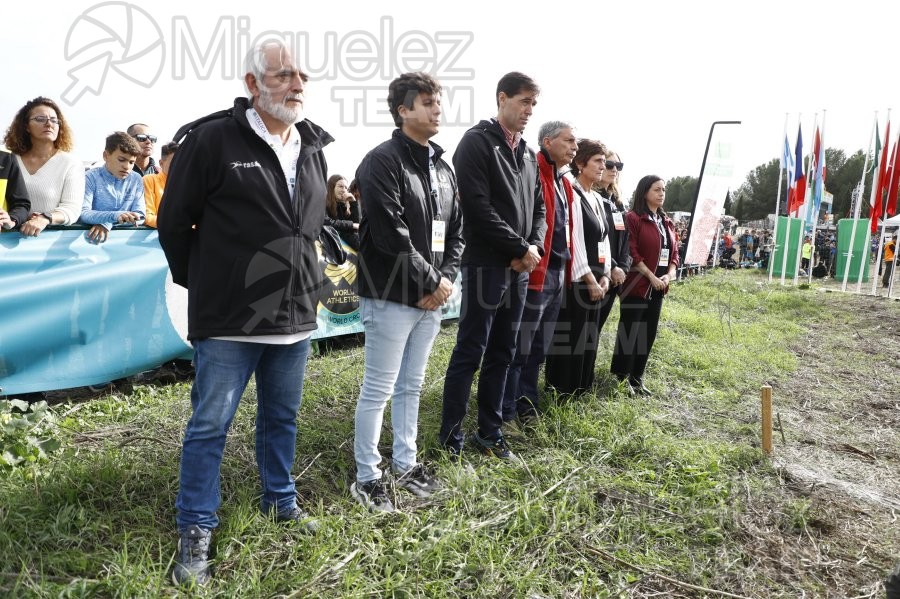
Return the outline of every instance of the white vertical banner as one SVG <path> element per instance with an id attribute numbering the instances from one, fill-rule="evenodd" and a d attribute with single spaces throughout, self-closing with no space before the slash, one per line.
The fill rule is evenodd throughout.
<path id="1" fill-rule="evenodd" d="M 692 216 L 684 264 L 706 264 L 712 244 L 716 236 L 719 219 L 723 216 L 723 207 L 729 188 L 734 184 L 735 157 L 736 142 L 740 129 L 736 127 L 712 127 L 707 158 L 699 179 L 697 202 Z"/>

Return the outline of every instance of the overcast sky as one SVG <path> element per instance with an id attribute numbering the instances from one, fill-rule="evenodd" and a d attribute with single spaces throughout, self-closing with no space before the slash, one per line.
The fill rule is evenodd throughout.
<path id="1" fill-rule="evenodd" d="M 826 111 L 825 144 L 851 152 L 868 146 L 876 109 L 882 121 L 900 92 L 895 35 L 900 9 L 892 3 L 861 1 L 846 3 L 748 1 L 720 2 L 597 2 L 545 4 L 469 2 L 371 2 L 261 3 L 217 1 L 212 11 L 184 2 L 137 3 L 74 1 L 48 4 L 6 3 L 0 47 L 6 72 L 0 114 L 4 131 L 22 103 L 40 94 L 59 100 L 76 136 L 75 155 L 86 161 L 100 160 L 105 135 L 137 121 L 149 123 L 163 144 L 181 124 L 228 106 L 244 92 L 239 63 L 250 42 L 265 31 L 289 32 L 308 46 L 308 64 L 313 77 L 307 89 L 306 115 L 337 138 L 325 152 L 332 170 L 351 178 L 362 155 L 391 134 L 391 123 L 384 100 L 388 82 L 403 70 L 425 68 L 437 73 L 445 87 L 445 124 L 435 140 L 452 154 L 461 135 L 473 122 L 496 115 L 494 92 L 498 78 L 512 69 L 526 72 L 542 86 L 542 93 L 525 137 L 533 147 L 542 121 L 571 120 L 579 135 L 599 139 L 618 152 L 625 164 L 620 186 L 629 196 L 640 176 L 653 173 L 665 177 L 699 174 L 711 121 L 738 120 L 735 186 L 752 168 L 779 155 L 787 113 L 790 143 L 793 147 L 800 112 L 806 148 L 812 143 L 814 114 Z"/>

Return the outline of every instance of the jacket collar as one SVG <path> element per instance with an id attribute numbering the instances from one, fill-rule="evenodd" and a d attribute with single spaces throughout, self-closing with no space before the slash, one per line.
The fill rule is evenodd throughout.
<path id="1" fill-rule="evenodd" d="M 427 167 L 427 160 L 430 153 L 429 149 L 416 142 L 403 133 L 401 129 L 397 127 L 392 134 L 392 139 L 405 145 L 415 160 L 420 164 L 424 163 Z M 444 151 L 442 147 L 435 143 L 429 140 L 429 144 L 434 152 L 435 162 L 443 155 Z"/>
<path id="2" fill-rule="evenodd" d="M 205 123 L 224 118 L 233 118 L 241 126 L 252 132 L 252 128 L 246 117 L 246 111 L 252 106 L 250 100 L 245 97 L 236 97 L 232 108 L 215 112 L 182 126 L 175 134 L 174 140 L 179 142 L 193 130 Z M 334 141 L 333 137 L 323 129 L 308 119 L 304 119 L 294 125 L 300 133 L 304 154 L 318 150 Z"/>
<path id="3" fill-rule="evenodd" d="M 554 177 L 558 177 L 559 170 L 547 151 L 547 150 L 542 147 L 538 154 L 538 161 L 539 167 L 542 172 L 552 173 Z"/>

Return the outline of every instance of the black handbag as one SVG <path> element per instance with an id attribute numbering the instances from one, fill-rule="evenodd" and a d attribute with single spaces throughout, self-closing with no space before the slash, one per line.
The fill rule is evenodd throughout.
<path id="1" fill-rule="evenodd" d="M 342 264 L 347 260 L 347 254 L 341 242 L 341 239 L 337 231 L 333 226 L 327 225 L 323 225 L 317 241 L 320 241 L 322 256 L 326 263 L 337 265 Z"/>

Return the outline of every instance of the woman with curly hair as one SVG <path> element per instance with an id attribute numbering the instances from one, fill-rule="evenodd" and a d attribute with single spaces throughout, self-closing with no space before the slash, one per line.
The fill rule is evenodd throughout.
<path id="1" fill-rule="evenodd" d="M 9 151 L 15 154 L 30 198 L 32 214 L 28 220 L 19 226 L 23 236 L 36 236 L 49 225 L 66 225 L 76 222 L 80 216 L 85 187 L 84 166 L 70 153 L 72 146 L 72 133 L 58 105 L 52 100 L 45 97 L 38 97 L 26 103 L 17 113 L 4 136 L 4 143 Z"/>

